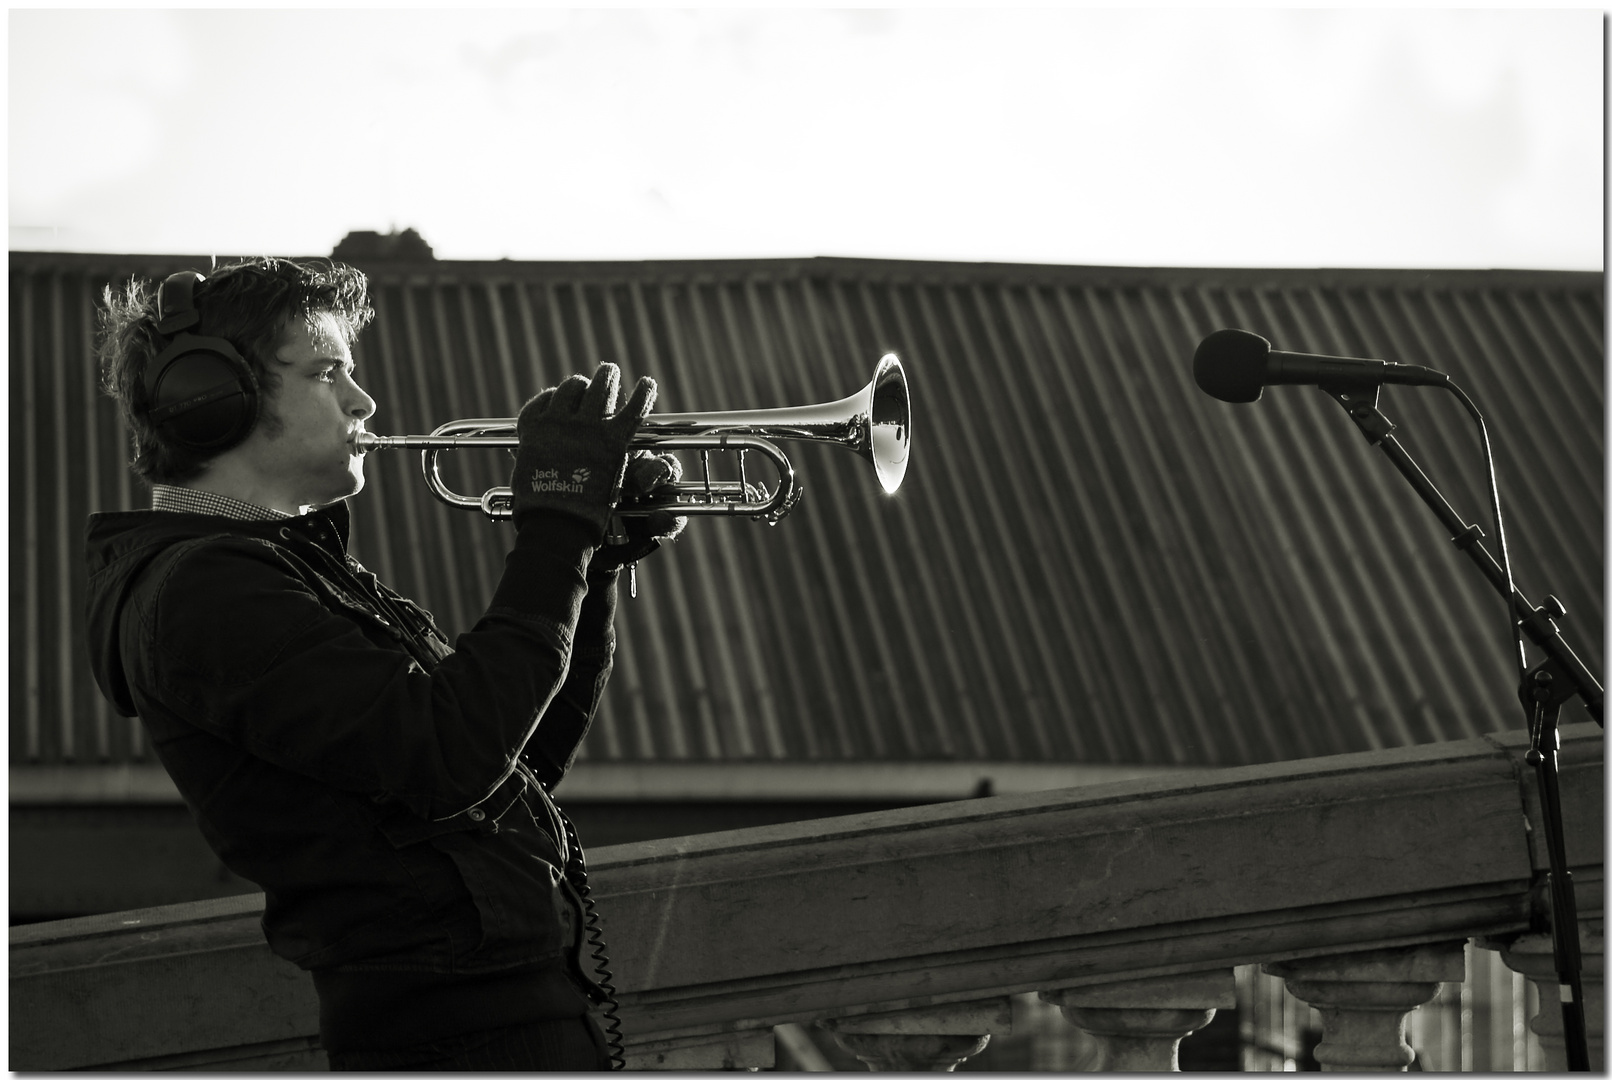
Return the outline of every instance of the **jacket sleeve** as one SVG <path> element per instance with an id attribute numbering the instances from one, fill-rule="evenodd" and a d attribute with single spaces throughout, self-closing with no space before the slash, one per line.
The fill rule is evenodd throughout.
<path id="1" fill-rule="evenodd" d="M 586 573 L 593 546 L 583 527 L 555 514 L 520 531 L 492 601 L 478 624 L 458 638 L 454 652 L 429 673 L 402 651 L 370 640 L 359 620 L 331 612 L 280 548 L 246 537 L 218 538 L 194 547 L 173 562 L 141 617 L 140 637 L 148 649 L 143 691 L 177 716 L 265 760 L 344 790 L 394 796 L 428 818 L 450 817 L 487 797 L 514 769 L 518 756 L 569 675 L 573 643 L 587 590 Z"/>
<path id="2" fill-rule="evenodd" d="M 569 675 L 544 714 L 542 721 L 526 747 L 522 758 L 551 791 L 569 770 L 599 706 L 612 669 L 615 646 L 614 618 L 617 602 L 617 570 L 590 572 L 587 577 L 588 591 L 579 613 Z"/>

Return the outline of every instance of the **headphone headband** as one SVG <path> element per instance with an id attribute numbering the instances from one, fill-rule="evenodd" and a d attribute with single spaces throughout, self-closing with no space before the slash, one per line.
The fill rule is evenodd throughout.
<path id="1" fill-rule="evenodd" d="M 159 322 L 158 329 L 160 333 L 170 336 L 199 324 L 200 316 L 194 305 L 194 286 L 204 280 L 205 276 L 193 271 L 181 271 L 170 276 L 159 286 L 158 297 Z"/>

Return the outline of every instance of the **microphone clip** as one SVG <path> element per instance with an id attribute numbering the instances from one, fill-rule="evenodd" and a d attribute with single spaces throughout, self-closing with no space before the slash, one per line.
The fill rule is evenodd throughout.
<path id="1" fill-rule="evenodd" d="M 1344 410 L 1365 436 L 1371 445 L 1378 445 L 1397 428 L 1378 408 L 1381 383 L 1321 383 L 1319 388 L 1333 398 Z"/>

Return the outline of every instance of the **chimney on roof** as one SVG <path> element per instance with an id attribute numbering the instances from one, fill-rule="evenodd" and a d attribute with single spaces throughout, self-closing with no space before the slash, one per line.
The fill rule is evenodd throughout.
<path id="1" fill-rule="evenodd" d="M 394 231 L 384 234 L 368 230 L 352 230 L 333 249 L 332 258 L 348 262 L 401 261 L 408 262 L 431 261 L 435 258 L 431 247 L 414 228 L 406 228 L 400 232 Z"/>

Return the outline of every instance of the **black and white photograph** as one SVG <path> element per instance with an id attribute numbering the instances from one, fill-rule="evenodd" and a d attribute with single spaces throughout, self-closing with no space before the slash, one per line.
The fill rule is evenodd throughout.
<path id="1" fill-rule="evenodd" d="M 10 1072 L 1051 1072 L 1294 1071 L 1605 1072 L 1606 12 L 1576 7 L 711 7 L 11 8 L 8 12 Z"/>

